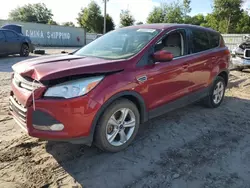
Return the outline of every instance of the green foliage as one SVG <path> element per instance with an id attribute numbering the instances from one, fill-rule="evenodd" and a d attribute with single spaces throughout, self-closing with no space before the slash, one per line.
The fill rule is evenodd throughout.
<path id="1" fill-rule="evenodd" d="M 213 0 L 214 3 L 213 8 L 213 12 L 205 16 L 201 14 L 193 15 L 195 16 L 190 16 L 191 8 L 190 6 L 191 0 L 183 0 L 181 4 L 179 0 L 177 0 L 171 3 L 162 3 L 159 7 L 155 7 L 149 14 L 147 19 L 147 23 L 184 23 L 189 24 L 198 25 L 211 28 L 218 31 L 222 33 L 250 33 L 250 17 L 248 12 L 241 9 L 244 0 Z"/>
<path id="2" fill-rule="evenodd" d="M 147 23 L 164 23 L 164 9 L 161 7 L 154 7 L 153 11 L 149 13 L 149 15 L 147 19 Z"/>
<path id="3" fill-rule="evenodd" d="M 10 20 L 28 22 L 44 23 L 45 24 L 50 23 L 48 22 L 52 20 L 53 15 L 50 9 L 48 9 L 44 3 L 38 3 L 34 4 L 28 4 L 21 7 L 18 7 L 13 10 L 9 13 L 9 18 Z"/>
<path id="4" fill-rule="evenodd" d="M 184 15 L 183 10 L 183 6 L 177 1 L 169 4 L 165 3 L 162 3 L 160 7 L 154 7 L 153 11 L 151 12 L 150 13 L 147 19 L 147 23 L 183 23 L 183 19 Z"/>
<path id="5" fill-rule="evenodd" d="M 104 18 L 101 13 L 101 9 L 99 5 L 94 1 L 91 1 L 89 5 L 83 9 L 82 8 L 80 12 L 78 15 L 77 21 L 79 25 L 87 30 L 87 32 L 101 33 L 103 32 L 104 22 Z M 107 32 L 114 29 L 115 26 L 113 20 L 111 16 L 107 14 L 106 19 L 106 27 Z"/>
<path id="6" fill-rule="evenodd" d="M 200 25 L 202 26 L 211 28 L 215 30 L 218 30 L 218 23 L 217 19 L 214 14 L 208 14 L 205 18 L 205 22 Z"/>
<path id="7" fill-rule="evenodd" d="M 250 17 L 247 11 L 244 11 L 241 18 L 238 22 L 236 28 L 236 33 L 238 33 L 245 34 L 250 32 Z"/>
<path id="8" fill-rule="evenodd" d="M 106 32 L 108 32 L 115 29 L 115 25 L 112 17 L 108 14 L 106 16 Z"/>
<path id="9" fill-rule="evenodd" d="M 213 13 L 219 22 L 219 31 L 223 33 L 234 33 L 236 28 L 235 27 L 236 25 L 240 18 L 241 20 L 243 10 L 241 8 L 243 1 L 244 0 L 214 0 L 214 2 Z"/>
<path id="10" fill-rule="evenodd" d="M 134 25 L 135 20 L 134 18 L 131 14 L 129 10 L 122 10 L 120 14 L 120 21 L 121 27 L 124 27 Z"/>
<path id="11" fill-rule="evenodd" d="M 184 19 L 183 17 L 184 23 L 188 23 L 189 19 L 190 21 L 190 16 L 187 15 L 192 11 L 190 10 L 192 10 L 190 5 L 191 1 L 192 0 L 183 0 L 183 6 L 182 4 L 183 8 L 183 11 L 182 9 L 184 17 Z"/>
<path id="12" fill-rule="evenodd" d="M 101 14 L 101 10 L 99 6 L 95 1 L 91 1 L 89 5 L 83 9 L 81 9 L 81 11 L 78 15 L 78 16 L 77 20 L 79 25 L 87 30 L 87 32 L 91 32 L 102 33 L 102 31 L 103 19 Z"/>
<path id="13" fill-rule="evenodd" d="M 185 23 L 190 21 L 190 16 L 187 14 L 191 12 L 190 2 L 192 1 L 188 0 L 184 0 L 183 3 L 180 3 L 180 1 L 175 1 L 171 3 L 163 3 L 159 6 L 161 7 L 154 7 L 153 11 L 149 13 L 149 15 L 147 19 L 147 23 Z"/>
<path id="14" fill-rule="evenodd" d="M 183 23 L 184 14 L 183 10 L 183 6 L 177 1 L 175 2 L 173 2 L 169 4 L 165 4 L 164 7 L 165 13 L 164 22 L 167 23 Z"/>
<path id="15" fill-rule="evenodd" d="M 74 23 L 72 22 L 65 22 L 61 25 L 66 26 L 75 27 Z"/>
<path id="16" fill-rule="evenodd" d="M 49 20 L 48 23 L 50 25 L 59 25 L 56 21 L 52 20 Z"/>

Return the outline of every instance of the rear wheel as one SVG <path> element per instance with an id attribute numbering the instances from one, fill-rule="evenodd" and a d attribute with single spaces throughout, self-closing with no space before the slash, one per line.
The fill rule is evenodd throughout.
<path id="1" fill-rule="evenodd" d="M 204 100 L 205 105 L 210 108 L 215 108 L 219 107 L 222 102 L 224 98 L 225 90 L 226 86 L 225 81 L 222 77 L 218 76 L 215 80 L 214 83 L 209 92 L 209 94 Z"/>
<path id="2" fill-rule="evenodd" d="M 29 48 L 27 44 L 22 44 L 20 52 L 20 56 L 25 57 L 29 56 Z"/>
<path id="3" fill-rule="evenodd" d="M 137 107 L 130 101 L 126 99 L 121 99 L 116 101 L 107 108 L 104 112 L 97 126 L 95 134 L 95 142 L 96 146 L 105 151 L 112 152 L 118 152 L 126 148 L 134 139 L 138 131 L 139 125 L 140 116 Z"/>

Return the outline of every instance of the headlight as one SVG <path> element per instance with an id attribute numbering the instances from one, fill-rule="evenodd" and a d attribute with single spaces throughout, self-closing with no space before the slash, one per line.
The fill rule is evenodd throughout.
<path id="1" fill-rule="evenodd" d="M 49 88 L 44 95 L 44 96 L 49 97 L 58 97 L 71 98 L 81 96 L 87 93 L 93 89 L 104 77 L 105 76 L 97 76 L 95 77 L 83 78 L 81 79 L 70 81 L 60 84 L 54 86 Z"/>

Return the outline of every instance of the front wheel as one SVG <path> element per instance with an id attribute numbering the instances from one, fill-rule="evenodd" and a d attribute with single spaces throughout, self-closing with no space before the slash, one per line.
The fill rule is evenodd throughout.
<path id="1" fill-rule="evenodd" d="M 111 104 L 104 112 L 97 126 L 95 134 L 95 142 L 96 146 L 105 151 L 112 152 L 118 152 L 126 148 L 134 139 L 138 131 L 139 127 L 140 115 L 137 108 L 134 103 L 129 100 L 125 99 L 120 99 Z"/>
<path id="2" fill-rule="evenodd" d="M 215 108 L 219 107 L 222 102 L 223 101 L 226 87 L 225 81 L 223 77 L 218 76 L 215 80 L 212 87 L 211 88 L 209 92 L 209 94 L 204 100 L 205 105 L 210 108 Z"/>
<path id="3" fill-rule="evenodd" d="M 25 57 L 29 56 L 29 48 L 27 44 L 22 44 L 20 51 L 20 55 L 21 57 Z"/>

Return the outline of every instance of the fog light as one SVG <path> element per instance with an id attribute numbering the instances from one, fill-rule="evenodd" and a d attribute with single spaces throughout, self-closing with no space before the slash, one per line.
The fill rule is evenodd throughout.
<path id="1" fill-rule="evenodd" d="M 51 126 L 50 129 L 54 131 L 60 131 L 64 129 L 64 125 L 62 124 L 55 124 Z"/>
<path id="2" fill-rule="evenodd" d="M 34 125 L 33 123 L 33 127 L 38 130 L 49 131 L 60 131 L 64 129 L 64 125 L 62 124 L 54 124 L 50 126 L 38 125 Z"/>

